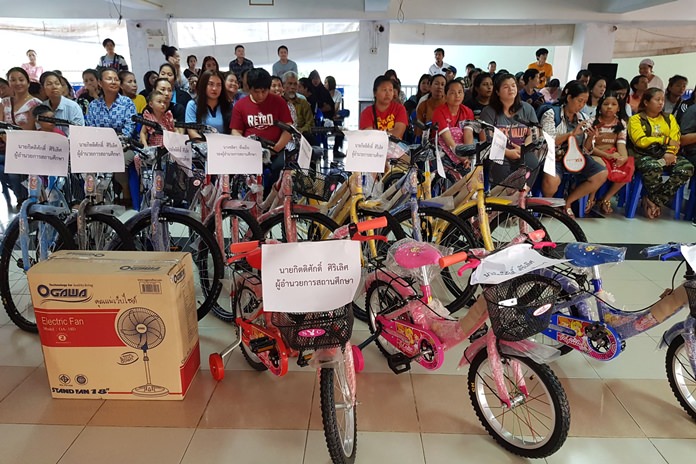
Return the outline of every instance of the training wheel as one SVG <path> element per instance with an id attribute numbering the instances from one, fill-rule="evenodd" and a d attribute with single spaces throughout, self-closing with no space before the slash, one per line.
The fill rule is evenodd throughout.
<path id="1" fill-rule="evenodd" d="M 212 376 L 216 381 L 220 381 L 224 378 L 225 374 L 224 369 L 224 365 L 222 357 L 219 353 L 212 353 L 209 357 L 209 366 Z"/>
<path id="2" fill-rule="evenodd" d="M 353 359 L 354 363 L 354 368 L 357 373 L 362 372 L 364 368 L 364 358 L 361 351 L 359 347 L 354 345 L 350 348 L 352 348 Z"/>

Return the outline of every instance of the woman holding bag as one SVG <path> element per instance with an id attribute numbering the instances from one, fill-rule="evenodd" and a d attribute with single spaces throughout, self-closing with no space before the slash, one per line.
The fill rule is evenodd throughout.
<path id="1" fill-rule="evenodd" d="M 676 156 L 680 146 L 680 129 L 673 115 L 664 113 L 664 92 L 657 88 L 650 88 L 643 93 L 637 112 L 629 120 L 628 126 L 629 146 L 629 153 L 635 157 L 635 166 L 641 172 L 645 189 L 647 194 L 643 199 L 643 208 L 646 216 L 651 219 L 659 217 L 661 213 L 661 207 L 668 203 L 679 188 L 687 182 L 694 172 L 694 167 L 686 158 Z M 661 181 L 665 170 L 670 176 L 666 182 Z"/>
<path id="2" fill-rule="evenodd" d="M 616 193 L 632 179 L 635 169 L 634 158 L 628 156 L 626 145 L 627 131 L 624 122 L 623 108 L 619 98 L 614 92 L 608 91 L 597 103 L 597 112 L 593 125 L 595 129 L 595 143 L 592 152 L 593 157 L 597 162 L 602 163 L 606 166 L 608 174 L 607 181 L 613 183 L 599 203 L 599 209 L 602 214 L 612 214 L 611 200 Z M 590 196 L 590 201 L 594 204 L 594 191 Z"/>
<path id="3" fill-rule="evenodd" d="M 589 89 L 579 81 L 570 81 L 564 88 L 559 100 L 560 106 L 555 106 L 545 112 L 541 118 L 541 124 L 544 131 L 555 138 L 556 150 L 556 176 L 545 174 L 542 181 L 542 189 L 544 196 L 552 197 L 556 194 L 564 174 L 568 173 L 576 177 L 576 188 L 569 193 L 566 199 L 565 211 L 568 215 L 573 216 L 571 205 L 582 197 L 596 192 L 607 179 L 607 172 L 605 166 L 597 162 L 588 154 L 592 152 L 595 130 L 581 112 L 589 98 Z M 588 201 L 584 212 L 588 214 L 594 204 Z"/>

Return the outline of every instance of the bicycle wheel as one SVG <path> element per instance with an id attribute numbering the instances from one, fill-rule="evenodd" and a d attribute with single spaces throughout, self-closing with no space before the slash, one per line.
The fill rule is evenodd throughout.
<path id="1" fill-rule="evenodd" d="M 19 217 L 15 217 L 8 227 L 2 243 L 2 250 L 0 256 L 0 292 L 5 309 L 11 320 L 22 330 L 34 333 L 38 332 L 35 316 L 22 256 L 19 232 Z M 28 229 L 26 232 L 29 238 L 29 253 L 32 266 L 39 262 L 39 245 L 40 239 L 39 228 L 40 224 L 44 224 L 45 228 L 44 232 L 49 239 L 49 254 L 62 249 L 74 249 L 73 236 L 59 217 L 37 213 L 32 213 L 29 217 Z"/>
<path id="2" fill-rule="evenodd" d="M 169 244 L 165 244 L 168 251 L 177 252 L 188 252 L 192 254 L 194 269 L 194 281 L 196 285 L 197 317 L 200 321 L 216 303 L 222 287 L 222 279 L 224 270 L 222 254 L 214 237 L 202 223 L 187 214 L 163 210 L 159 217 L 160 227 L 168 227 L 170 240 Z M 150 234 L 151 230 L 151 215 L 145 214 L 129 229 L 137 251 L 154 251 L 153 245 Z M 118 240 L 110 244 L 110 249 L 118 249 Z"/>
<path id="3" fill-rule="evenodd" d="M 135 250 L 133 239 L 127 227 L 122 222 L 112 215 L 100 213 L 86 214 L 86 229 L 87 241 L 85 250 L 106 250 L 110 243 L 114 240 L 119 240 L 120 245 L 117 251 L 131 251 Z M 79 246 L 77 226 L 77 218 L 73 215 L 66 225 L 72 234 L 74 243 Z"/>
<path id="4" fill-rule="evenodd" d="M 454 253 L 476 247 L 478 243 L 470 227 L 456 215 L 442 209 L 431 207 L 419 208 L 418 215 L 420 221 L 419 225 L 422 241 L 452 248 Z M 445 268 L 440 271 L 441 285 L 437 281 L 433 281 L 433 290 L 435 295 L 445 306 L 450 312 L 454 312 L 468 303 L 476 290 L 469 283 L 469 275 L 462 278 L 457 275 L 456 269 Z M 412 222 L 410 210 L 403 210 L 396 214 L 395 218 L 399 223 L 407 237 L 413 237 L 414 226 Z"/>
<path id="5" fill-rule="evenodd" d="M 541 458 L 549 456 L 561 448 L 568 434 L 570 423 L 570 410 L 566 395 L 557 377 L 547 365 L 538 364 L 527 358 L 503 355 L 501 359 L 505 384 L 510 396 L 512 408 L 503 405 L 498 396 L 487 351 L 483 349 L 475 356 L 468 373 L 469 395 L 476 414 L 484 427 L 497 443 L 510 452 L 528 458 Z M 516 363 L 519 367 L 526 386 L 527 394 L 523 393 L 516 379 Z"/>
<path id="6" fill-rule="evenodd" d="M 564 250 L 569 243 L 578 242 L 587 242 L 587 238 L 584 232 L 578 223 L 571 217 L 555 208 L 547 205 L 529 204 L 526 209 L 540 222 L 546 231 L 549 238 L 557 244 L 556 249 L 545 249 L 544 253 L 560 259 L 564 258 Z"/>
<path id="7" fill-rule="evenodd" d="M 318 212 L 295 212 L 292 215 L 296 225 L 297 235 L 293 241 L 301 242 L 306 241 L 318 241 L 327 239 L 331 232 L 337 229 L 338 225 L 330 218 Z M 288 238 L 286 233 L 283 214 L 277 214 L 266 219 L 260 225 L 264 239 L 274 239 L 283 242 L 288 242 Z"/>
<path id="8" fill-rule="evenodd" d="M 696 373 L 691 366 L 688 356 L 687 349 L 684 338 L 680 335 L 671 342 L 668 348 L 666 356 L 666 369 L 668 381 L 671 388 L 679 403 L 688 414 L 696 421 Z"/>
<path id="9" fill-rule="evenodd" d="M 320 402 L 325 438 L 331 459 L 334 464 L 352 464 L 355 460 L 357 445 L 357 429 L 355 393 L 351 387 L 350 375 L 355 383 L 355 372 L 348 372 L 348 368 L 352 370 L 352 363 L 346 363 L 342 356 L 335 368 L 321 368 L 319 373 L 320 381 Z M 345 350 L 344 356 L 349 356 L 348 350 Z"/>
<path id="10" fill-rule="evenodd" d="M 486 204 L 486 210 L 488 214 L 492 241 L 495 249 L 502 247 L 518 236 L 523 232 L 527 233 L 536 230 L 543 229 L 542 224 L 536 218 L 526 211 L 512 205 L 491 204 Z M 465 210 L 459 214 L 459 218 L 465 221 L 473 234 L 476 241 L 475 247 L 483 247 L 483 239 L 479 225 L 478 210 L 475 206 Z M 477 286 L 469 284 L 472 271 L 466 271 L 462 276 L 458 276 L 456 282 L 467 287 L 461 292 L 472 295 L 475 293 Z M 455 269 L 446 268 L 445 271 L 456 275 Z"/>
<path id="11" fill-rule="evenodd" d="M 368 326 L 371 334 L 376 333 L 377 329 L 376 317 L 383 314 L 387 314 L 406 305 L 406 300 L 391 283 L 380 280 L 375 280 L 370 286 L 366 294 L 365 302 L 365 306 L 368 316 Z M 380 336 L 375 341 L 378 348 L 386 358 L 400 351 L 392 345 L 384 338 Z M 412 322 L 408 313 L 398 317 Z"/>
<path id="12" fill-rule="evenodd" d="M 235 295 L 234 305 L 238 316 L 244 319 L 248 319 L 257 309 L 260 303 L 254 291 L 250 288 L 243 285 Z M 258 371 L 264 371 L 268 369 L 264 363 L 256 356 L 246 344 L 242 343 L 241 350 L 243 357 L 252 368 Z M 265 326 L 265 321 L 262 316 L 256 320 L 248 321 Z"/>
<path id="13" fill-rule="evenodd" d="M 246 241 L 261 240 L 264 236 L 257 221 L 248 211 L 242 210 L 224 209 L 221 211 L 222 217 L 222 229 L 224 250 L 221 250 L 223 257 L 223 262 L 227 264 L 227 258 L 232 257 L 229 248 L 230 244 Z M 234 309 L 223 303 L 218 301 L 212 308 L 213 314 L 225 322 L 234 321 Z M 213 236 L 216 236 L 216 220 L 214 214 L 206 223 L 206 227 Z M 229 277 L 229 267 L 224 266 L 224 279 Z M 222 300 L 229 301 L 227 298 Z"/>

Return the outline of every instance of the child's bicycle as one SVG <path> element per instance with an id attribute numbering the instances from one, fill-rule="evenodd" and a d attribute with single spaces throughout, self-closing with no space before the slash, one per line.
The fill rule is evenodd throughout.
<path id="1" fill-rule="evenodd" d="M 315 313 L 269 313 L 264 311 L 261 281 L 261 254 L 260 241 L 231 244 L 230 248 L 235 255 L 227 261 L 233 265 L 236 280 L 231 298 L 236 317 L 235 321 L 236 341 L 221 352 L 211 354 L 209 360 L 212 376 L 219 381 L 225 377 L 223 359 L 240 346 L 244 358 L 253 369 L 260 371 L 268 370 L 276 376 L 284 376 L 288 371 L 289 358 L 296 356 L 298 365 L 303 367 L 308 365 L 318 369 L 321 399 L 321 407 L 325 436 L 332 462 L 339 464 L 355 462 L 357 431 L 356 412 L 357 408 L 354 357 L 356 349 L 350 344 L 353 322 L 352 304 L 348 304 L 331 311 Z M 374 235 L 361 236 L 361 233 L 384 227 L 386 222 L 384 217 L 342 227 L 333 232 L 331 239 L 349 238 L 362 241 L 384 238 Z"/>
<path id="2" fill-rule="evenodd" d="M 557 351 L 525 339 L 543 330 L 549 321 L 551 307 L 561 289 L 559 284 L 550 279 L 534 274 L 520 275 L 497 285 L 488 287 L 461 320 L 451 319 L 440 301 L 432 297 L 430 274 L 446 267 L 466 261 L 458 273 L 477 267 L 480 263 L 465 252 L 443 257 L 440 249 L 431 244 L 405 239 L 392 246 L 386 261 L 387 266 L 371 274 L 366 300 L 366 308 L 370 317 L 369 328 L 373 335 L 359 346 L 363 348 L 374 340 L 386 358 L 392 371 L 398 374 L 409 370 L 412 361 L 431 371 L 443 366 L 445 352 L 469 338 L 472 342 L 463 355 L 460 365 L 470 364 L 468 376 L 469 396 L 480 422 L 496 442 L 512 453 L 531 458 L 541 458 L 551 455 L 561 447 L 567 437 L 570 421 L 569 405 L 562 386 L 552 370 L 544 363 L 557 355 Z M 536 238 L 544 236 L 543 230 L 529 234 Z M 493 330 L 488 330 L 484 323 L 489 317 Z M 539 241 L 534 247 L 539 248 L 551 244 Z"/>
<path id="3" fill-rule="evenodd" d="M 674 289 L 664 293 L 660 300 L 645 309 L 636 311 L 624 311 L 607 302 L 608 294 L 603 290 L 599 267 L 601 264 L 621 262 L 624 258 L 625 249 L 584 243 L 569 244 L 564 253 L 575 268 L 584 268 L 590 272 L 590 279 L 577 269 L 556 267 L 537 271 L 543 275 L 556 280 L 563 286 L 562 298 L 557 302 L 548 327 L 543 334 L 559 344 L 563 355 L 575 349 L 597 360 L 607 361 L 616 358 L 624 351 L 627 339 L 644 332 L 662 323 L 683 308 L 691 308 L 685 320 L 676 323 L 664 333 L 660 347 L 668 347 L 666 358 L 666 373 L 671 388 L 680 404 L 692 418 L 696 419 L 696 274 L 687 261 L 686 281 Z M 670 243 L 646 248 L 641 253 L 647 257 L 659 256 L 662 261 L 675 257 L 681 257 L 680 244 Z"/>

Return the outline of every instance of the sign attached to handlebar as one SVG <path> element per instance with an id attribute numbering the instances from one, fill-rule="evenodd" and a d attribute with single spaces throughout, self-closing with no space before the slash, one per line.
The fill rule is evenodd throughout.
<path id="1" fill-rule="evenodd" d="M 683 256 L 692 269 L 696 269 L 696 245 L 681 245 L 680 250 Z"/>
<path id="2" fill-rule="evenodd" d="M 125 172 L 125 167 L 123 147 L 117 133 L 111 128 L 76 126 L 72 126 L 70 134 L 70 154 L 71 172 L 76 173 L 115 172 Z"/>
<path id="3" fill-rule="evenodd" d="M 293 312 L 298 313 L 317 312 L 333 310 L 352 302 L 361 279 L 360 243 L 356 241 L 335 240 L 331 241 L 291 243 L 284 243 L 269 245 L 262 245 L 262 266 L 263 272 L 262 287 L 265 312 Z"/>
<path id="4" fill-rule="evenodd" d="M 389 145 L 389 140 L 387 132 L 374 130 L 363 130 L 359 131 L 345 131 L 347 143 L 345 163 L 345 170 L 350 172 L 383 173 L 385 170 L 385 166 Z"/>
<path id="5" fill-rule="evenodd" d="M 311 161 L 313 150 L 311 145 L 303 135 L 300 139 L 300 147 L 298 159 L 298 163 L 301 169 L 310 169 Z"/>
<path id="6" fill-rule="evenodd" d="M 208 148 L 207 167 L 207 174 L 215 175 L 230 174 L 261 174 L 263 170 L 263 151 L 261 142 L 244 137 L 210 133 L 206 135 Z"/>
<path id="7" fill-rule="evenodd" d="M 66 176 L 68 171 L 69 142 L 65 136 L 55 133 L 36 131 L 8 131 L 6 141 L 5 173 L 32 175 Z"/>
<path id="8" fill-rule="evenodd" d="M 490 150 L 489 156 L 490 160 L 498 164 L 503 164 L 505 156 L 505 150 L 507 145 L 508 139 L 506 135 L 502 131 L 497 128 L 494 128 L 494 133 Z"/>
<path id="9" fill-rule="evenodd" d="M 176 163 L 185 168 L 188 175 L 190 178 L 192 175 L 191 171 L 192 167 L 192 154 L 191 145 L 186 143 L 189 138 L 187 135 L 165 130 L 163 133 L 163 142 L 170 155 L 175 161 Z"/>
<path id="10" fill-rule="evenodd" d="M 471 276 L 471 284 L 499 284 L 520 275 L 528 273 L 535 270 L 548 267 L 570 261 L 566 259 L 561 260 L 549 258 L 544 256 L 532 249 L 532 245 L 525 243 L 510 246 L 501 250 L 482 259 L 479 265 Z"/>
<path id="11" fill-rule="evenodd" d="M 543 136 L 547 144 L 547 153 L 546 157 L 544 161 L 543 172 L 551 176 L 556 176 L 555 161 L 555 138 L 550 135 L 544 131 L 542 131 Z"/>

